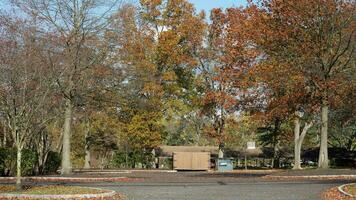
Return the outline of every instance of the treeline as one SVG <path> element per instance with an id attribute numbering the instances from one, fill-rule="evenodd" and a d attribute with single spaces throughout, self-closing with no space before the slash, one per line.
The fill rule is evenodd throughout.
<path id="1" fill-rule="evenodd" d="M 225 147 L 245 147 L 247 141 L 256 140 L 260 146 L 273 147 L 276 160 L 282 147 L 294 147 L 295 157 L 294 169 L 300 168 L 300 156 L 303 140 L 310 147 L 320 147 L 319 167 L 326 169 L 329 165 L 327 146 L 331 145 L 351 150 L 355 149 L 355 37 L 355 1 L 339 0 L 310 1 L 306 0 L 292 0 L 288 1 L 264 0 L 257 3 L 249 3 L 245 8 L 213 9 L 208 18 L 204 12 L 198 13 L 192 4 L 185 0 L 143 0 L 137 5 L 116 1 L 82 0 L 14 0 L 1 10 L 0 25 L 0 101 L 1 143 L 4 148 L 17 148 L 17 176 L 21 176 L 21 153 L 24 149 L 35 151 L 39 172 L 45 172 L 50 152 L 61 153 L 61 174 L 70 174 L 72 167 L 90 167 L 90 151 L 99 154 L 103 166 L 107 166 L 115 151 L 121 160 L 135 159 L 149 162 L 152 150 L 161 144 L 176 145 L 216 145 L 220 147 L 219 157 L 223 157 Z"/>

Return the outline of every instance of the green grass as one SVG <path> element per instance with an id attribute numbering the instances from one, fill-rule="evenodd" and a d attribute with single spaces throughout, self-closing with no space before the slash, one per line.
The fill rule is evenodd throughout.
<path id="1" fill-rule="evenodd" d="M 20 191 L 16 191 L 16 189 L 14 185 L 4 186 L 5 185 L 0 185 L 0 193 L 20 194 L 37 195 L 63 195 L 68 194 L 66 195 L 83 194 L 97 194 L 106 192 L 105 190 L 101 190 L 88 188 L 71 186 L 40 186 L 28 187 L 24 187 L 24 189 Z"/>
<path id="2" fill-rule="evenodd" d="M 354 185 L 350 185 L 346 186 L 346 192 L 352 195 L 356 195 L 356 184 L 352 184 Z"/>

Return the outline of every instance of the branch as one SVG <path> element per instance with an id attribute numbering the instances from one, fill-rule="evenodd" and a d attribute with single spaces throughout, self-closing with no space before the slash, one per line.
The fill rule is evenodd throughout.
<path id="1" fill-rule="evenodd" d="M 299 144 L 301 144 L 303 141 L 306 135 L 308 130 L 314 125 L 314 121 L 309 122 L 311 123 L 306 122 L 302 132 L 300 136 Z"/>

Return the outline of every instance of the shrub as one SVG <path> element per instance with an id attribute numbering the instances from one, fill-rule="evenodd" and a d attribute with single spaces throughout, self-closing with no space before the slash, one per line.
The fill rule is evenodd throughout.
<path id="1" fill-rule="evenodd" d="M 17 150 L 14 148 L 0 148 L 0 172 L 2 176 L 6 176 L 15 175 L 16 173 L 16 166 Z M 22 175 L 29 175 L 33 174 L 34 167 L 37 161 L 37 153 L 31 150 L 25 149 L 23 150 L 22 151 L 22 164 L 21 162 Z"/>
<path id="2" fill-rule="evenodd" d="M 12 171 L 12 170 L 14 167 L 15 164 L 16 166 L 16 151 L 13 150 L 15 149 L 7 148 L 0 148 L 0 170 L 1 176 L 7 176 L 11 175 Z M 13 159 L 14 157 L 15 159 Z"/>
<path id="3" fill-rule="evenodd" d="M 36 165 L 37 161 L 37 153 L 34 151 L 27 149 L 23 149 L 22 152 L 22 161 L 21 165 L 22 175 L 32 175 L 34 171 L 34 166 Z M 13 159 L 14 159 L 16 163 L 16 148 L 15 151 L 15 155 Z M 15 169 L 14 171 L 16 171 Z"/>
<path id="4" fill-rule="evenodd" d="M 60 166 L 61 162 L 61 157 L 59 153 L 57 152 L 50 151 L 48 154 L 46 162 L 44 166 L 43 173 L 46 174 L 52 174 L 56 173 Z"/>
<path id="5" fill-rule="evenodd" d="M 128 153 L 124 152 L 117 151 L 114 155 L 112 160 L 111 161 L 111 166 L 117 168 L 129 167 L 132 168 L 139 166 L 143 168 L 153 168 L 152 164 L 154 160 L 154 157 L 152 153 L 144 153 L 137 151 L 133 151 Z"/>

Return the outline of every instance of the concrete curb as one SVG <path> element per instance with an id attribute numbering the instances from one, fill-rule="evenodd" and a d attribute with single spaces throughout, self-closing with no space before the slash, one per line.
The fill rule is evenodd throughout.
<path id="1" fill-rule="evenodd" d="M 105 192 L 96 194 L 81 194 L 67 195 L 69 194 L 63 195 L 41 195 L 21 194 L 12 194 L 6 193 L 0 194 L 0 199 L 12 199 L 10 200 L 19 199 L 39 199 L 37 200 L 44 199 L 100 199 L 112 197 L 117 194 L 115 191 L 111 190 L 105 190 L 98 188 L 94 188 L 86 187 L 84 188 L 89 188 L 95 190 L 107 191 L 109 192 Z"/>
<path id="2" fill-rule="evenodd" d="M 339 192 L 340 192 L 347 196 L 354 198 L 356 198 L 356 195 L 352 195 L 343 190 L 344 187 L 347 186 L 352 185 L 356 185 L 356 183 L 352 183 L 348 184 L 345 184 L 338 187 Z"/>
<path id="3" fill-rule="evenodd" d="M 143 170 L 139 169 L 125 170 L 104 170 L 86 169 L 77 169 L 72 171 L 75 173 L 79 173 L 98 174 L 125 174 L 125 173 L 129 174 L 137 172 L 152 173 L 170 173 L 177 172 L 177 170 Z"/>
<path id="4" fill-rule="evenodd" d="M 337 179 L 346 179 L 351 180 L 356 179 L 356 175 L 320 175 L 302 176 L 280 176 L 268 175 L 263 177 L 263 178 L 267 178 L 283 180 L 304 179 L 324 179 L 328 180 Z"/>
<path id="5" fill-rule="evenodd" d="M 138 178 L 116 177 L 102 177 L 98 178 L 88 177 L 22 177 L 22 180 L 26 181 L 39 182 L 127 182 L 141 180 Z M 16 181 L 16 177 L 0 177 L 0 182 L 3 181 Z"/>

